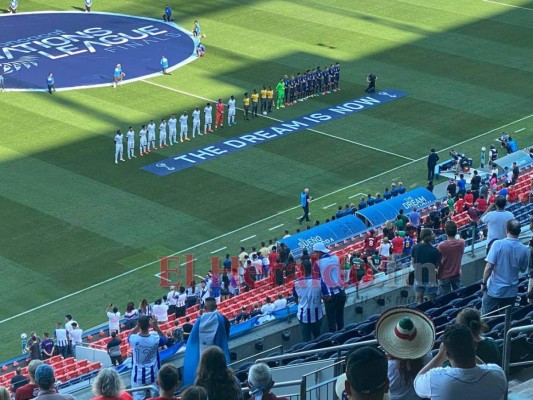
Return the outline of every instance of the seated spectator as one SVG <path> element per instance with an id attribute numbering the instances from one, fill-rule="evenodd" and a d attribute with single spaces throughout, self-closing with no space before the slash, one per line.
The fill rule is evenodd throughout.
<path id="1" fill-rule="evenodd" d="M 255 363 L 250 369 L 248 373 L 248 377 L 246 384 L 250 390 L 249 391 L 252 400 L 289 400 L 285 397 L 278 397 L 274 394 L 270 392 L 275 383 L 272 378 L 270 367 L 266 364 L 262 363 Z"/>
<path id="2" fill-rule="evenodd" d="M 27 377 L 23 375 L 22 374 L 22 370 L 19 366 L 16 369 L 16 374 L 11 378 L 10 382 L 11 388 L 11 393 L 16 394 L 17 389 L 25 385 L 29 382 Z"/>
<path id="3" fill-rule="evenodd" d="M 181 400 L 208 400 L 207 393 L 205 389 L 201 387 L 197 386 L 191 386 L 184 390 L 181 396 Z"/>
<path id="4" fill-rule="evenodd" d="M 378 204 L 382 202 L 383 201 L 383 197 L 382 199 L 380 192 L 376 193 L 375 198 L 375 204 Z"/>
<path id="5" fill-rule="evenodd" d="M 47 364 L 42 364 L 37 367 L 35 374 L 35 381 L 38 386 L 38 395 L 34 399 L 44 400 L 48 399 L 59 400 L 76 400 L 73 396 L 69 394 L 61 394 L 57 393 L 54 385 L 55 381 L 54 371 L 52 367 Z"/>
<path id="6" fill-rule="evenodd" d="M 176 400 L 176 397 L 174 395 L 175 390 L 179 387 L 179 372 L 176 366 L 171 363 L 165 363 L 161 368 L 158 373 L 157 379 L 157 383 L 160 389 L 160 393 L 158 397 L 152 398 L 148 400 Z M 185 398 L 183 392 L 182 396 L 182 400 Z"/>
<path id="7" fill-rule="evenodd" d="M 363 196 L 361 199 L 361 200 L 358 205 L 358 210 L 362 210 L 362 209 L 366 208 L 367 205 L 366 200 Z"/>
<path id="8" fill-rule="evenodd" d="M 135 309 L 134 302 L 131 301 L 127 303 L 127 305 L 126 310 L 124 314 L 125 323 L 124 324 L 124 328 L 127 330 L 132 329 L 136 326 L 138 318 L 139 318 L 139 313 L 137 309 Z"/>
<path id="9" fill-rule="evenodd" d="M 376 324 L 376 338 L 388 357 L 388 371 L 389 387 L 391 399 L 398 400 L 417 399 L 413 384 L 414 380 L 418 373 L 431 359 L 431 352 L 435 338 L 435 329 L 431 319 L 422 312 L 407 307 L 389 309 L 382 314 Z"/>
<path id="10" fill-rule="evenodd" d="M 38 394 L 38 386 L 35 380 L 35 374 L 36 370 L 43 362 L 40 360 L 32 360 L 28 365 L 29 382 L 23 386 L 19 387 L 15 394 L 15 400 L 29 400 L 35 398 Z"/>
<path id="11" fill-rule="evenodd" d="M 518 194 L 513 185 L 510 185 L 508 189 L 507 200 L 510 203 L 514 203 L 518 201 Z"/>
<path id="12" fill-rule="evenodd" d="M 112 331 L 111 335 L 111 339 L 107 344 L 107 351 L 111 359 L 112 366 L 113 365 L 121 365 L 123 361 L 122 358 L 121 351 L 120 347 L 122 343 L 121 339 L 117 337 L 117 333 Z"/>
<path id="13" fill-rule="evenodd" d="M 274 302 L 274 311 L 280 310 L 281 309 L 285 309 L 287 306 L 287 299 L 285 299 L 282 293 L 278 293 L 277 295 L 277 299 Z"/>
<path id="14" fill-rule="evenodd" d="M 183 339 L 186 340 L 187 340 L 193 328 L 193 324 L 190 323 L 191 319 L 187 316 L 185 319 L 185 322 L 182 327 L 183 331 Z"/>
<path id="15" fill-rule="evenodd" d="M 253 310 L 250 313 L 250 318 L 252 318 L 256 316 L 261 315 L 261 311 L 259 303 L 255 302 L 253 306 Z"/>
<path id="16" fill-rule="evenodd" d="M 495 340 L 490 337 L 484 337 L 482 333 L 489 332 L 489 327 L 481 319 L 481 315 L 480 311 L 474 308 L 464 308 L 457 316 L 456 323 L 462 325 L 467 326 L 470 330 L 476 343 L 476 356 L 480 358 L 485 364 L 496 364 L 501 366 L 502 362 L 502 357 L 498 345 Z"/>
<path id="17" fill-rule="evenodd" d="M 389 189 L 387 186 L 384 190 L 383 197 L 384 200 L 389 200 L 392 196 L 390 192 L 389 193 Z"/>
<path id="18" fill-rule="evenodd" d="M 250 313 L 247 312 L 247 306 L 242 306 L 241 312 L 238 313 L 235 317 L 235 321 L 238 323 L 246 321 L 250 318 Z"/>
<path id="19" fill-rule="evenodd" d="M 443 336 L 443 341 L 436 356 L 420 371 L 415 379 L 414 386 L 417 395 L 423 398 L 468 399 L 502 399 L 507 391 L 507 380 L 503 371 L 497 364 L 477 364 L 474 339 L 469 328 L 463 325 L 447 326 Z M 443 363 L 448 360 L 452 366 L 442 368 Z"/>
<path id="20" fill-rule="evenodd" d="M 217 346 L 210 346 L 203 351 L 198 369 L 195 385 L 202 387 L 206 390 L 209 400 L 242 400 L 243 396 L 240 384 L 231 370 L 227 367 L 225 353 Z"/>
<path id="21" fill-rule="evenodd" d="M 375 347 L 365 346 L 356 349 L 350 353 L 346 359 L 346 372 L 338 377 L 335 388 L 338 399 L 359 400 L 384 400 L 389 389 L 389 381 L 387 375 L 388 365 L 386 355 L 380 350 Z"/>
<path id="22" fill-rule="evenodd" d="M 507 196 L 509 192 L 508 188 L 509 184 L 507 182 L 505 183 L 504 183 L 502 187 L 498 193 L 498 195 L 505 196 L 505 197 Z"/>
<path id="23" fill-rule="evenodd" d="M 261 314 L 264 315 L 270 314 L 275 310 L 275 306 L 274 305 L 271 298 L 267 296 L 265 304 L 261 307 Z"/>
<path id="24" fill-rule="evenodd" d="M 104 368 L 99 371 L 92 385 L 92 391 L 95 396 L 90 400 L 107 400 L 111 399 L 120 400 L 132 400 L 133 398 L 128 392 L 124 391 L 124 387 L 121 379 L 115 369 L 111 368 Z"/>

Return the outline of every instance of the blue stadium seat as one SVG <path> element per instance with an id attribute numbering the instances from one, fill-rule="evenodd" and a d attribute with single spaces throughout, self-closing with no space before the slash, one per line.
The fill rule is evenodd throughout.
<path id="1" fill-rule="evenodd" d="M 414 308 L 427 313 L 427 309 L 428 310 L 437 306 L 436 302 L 432 301 L 429 301 L 415 306 Z"/>
<path id="2" fill-rule="evenodd" d="M 449 305 L 450 302 L 458 298 L 458 296 L 457 292 L 451 292 L 437 297 L 435 300 L 436 303 L 440 306 Z"/>
<path id="3" fill-rule="evenodd" d="M 458 308 L 452 308 L 448 310 L 447 310 L 440 315 L 447 317 L 448 320 L 454 319 L 458 314 L 461 310 Z"/>
<path id="4" fill-rule="evenodd" d="M 528 315 L 529 313 L 533 311 L 533 303 L 530 303 L 523 307 L 517 308 L 512 312 L 512 319 L 514 320 L 518 320 L 522 319 Z"/>
<path id="5" fill-rule="evenodd" d="M 464 298 L 472 295 L 480 291 L 480 286 L 481 280 L 480 282 L 472 284 L 463 288 L 460 288 L 457 293 L 458 297 L 462 297 Z"/>

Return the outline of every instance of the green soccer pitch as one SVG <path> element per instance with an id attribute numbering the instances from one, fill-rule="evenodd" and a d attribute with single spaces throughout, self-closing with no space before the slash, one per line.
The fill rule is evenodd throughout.
<path id="1" fill-rule="evenodd" d="M 20 354 L 20 333 L 53 331 L 55 321 L 63 321 L 64 314 L 71 313 L 84 329 L 106 320 L 104 309 L 110 302 L 118 305 L 123 313 L 127 301 L 153 300 L 168 291 L 158 285 L 159 256 L 193 254 L 196 271 L 201 274 L 210 268 L 210 256 L 236 255 L 241 244 L 247 248 L 299 228 L 299 192 L 307 186 L 315 199 L 311 205 L 311 219 L 323 221 L 335 212 L 334 203 L 343 204 L 359 193 L 376 193 L 392 182 L 402 181 L 409 188 L 426 184 L 426 156 L 433 146 L 444 159 L 452 147 L 473 157 L 475 165 L 479 165 L 479 148 L 490 145 L 503 129 L 516 138 L 520 147 L 533 143 L 532 53 L 531 28 L 533 1 L 428 0 L 330 0 L 249 0 L 187 1 L 169 0 L 176 22 L 190 30 L 196 18 L 201 24 L 207 55 L 165 76 L 121 86 L 54 93 L 0 93 L 2 132 L 0 143 L 0 263 L 2 300 L 0 304 L 0 360 Z M 363 95 L 368 72 L 378 75 L 378 89 L 389 87 L 409 93 L 406 98 L 322 125 L 314 132 L 305 130 L 162 178 L 140 170 L 141 166 L 175 155 L 176 147 L 114 165 L 114 131 L 141 124 L 187 110 L 204 103 L 200 98 L 225 99 L 234 94 L 240 106 L 243 93 L 266 84 L 274 86 L 281 76 L 337 61 L 341 64 L 341 92 L 313 99 L 271 114 L 284 121 Z M 239 112 L 236 125 L 178 146 L 180 153 L 274 124 L 265 117 L 244 122 Z M 160 17 L 166 2 L 112 1 L 94 0 L 93 10 Z M 68 10 L 83 6 L 83 0 L 20 1 L 19 11 Z"/>

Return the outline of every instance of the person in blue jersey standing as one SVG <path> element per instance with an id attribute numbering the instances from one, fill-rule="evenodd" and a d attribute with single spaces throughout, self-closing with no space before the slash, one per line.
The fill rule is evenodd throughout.
<path id="1" fill-rule="evenodd" d="M 160 366 L 159 352 L 158 350 L 160 346 L 164 346 L 167 342 L 166 336 L 160 329 L 158 325 L 157 320 L 154 316 L 150 317 L 144 316 L 139 318 L 136 326 L 128 337 L 128 342 L 131 346 L 132 358 L 131 387 L 134 388 L 142 386 L 155 384 Z M 143 391 L 133 392 L 133 396 L 135 400 L 144 400 L 146 397 Z M 150 332 L 150 325 L 156 333 Z"/>
<path id="2" fill-rule="evenodd" d="M 56 91 L 55 86 L 55 80 L 52 72 L 50 72 L 47 77 L 47 82 L 48 92 L 51 94 Z"/>
<path id="3" fill-rule="evenodd" d="M 329 290 L 321 278 L 317 277 L 313 277 L 312 265 L 309 260 L 304 260 L 302 264 L 304 272 L 304 276 L 295 280 L 293 288 L 293 295 L 298 305 L 297 317 L 300 323 L 303 341 L 307 342 L 311 340 L 311 336 L 315 339 L 320 336 L 321 330 L 321 324 L 323 316 L 322 299 L 329 300 Z"/>
<path id="4" fill-rule="evenodd" d="M 318 242 L 313 245 L 313 250 L 319 258 L 317 263 L 320 271 L 320 276 L 328 288 L 329 300 L 325 302 L 325 308 L 329 332 L 335 332 L 341 330 L 344 326 L 344 308 L 346 301 L 346 295 L 344 289 L 344 283 L 341 274 L 342 274 L 339 257 L 330 253 L 330 251 L 323 242 Z"/>
<path id="5" fill-rule="evenodd" d="M 164 21 L 169 22 L 173 21 L 172 20 L 172 10 L 170 6 L 168 5 L 166 5 L 163 16 Z"/>
<path id="6" fill-rule="evenodd" d="M 167 71 L 167 70 L 169 66 L 168 60 L 165 56 L 161 56 L 160 62 L 162 70 L 162 73 L 165 75 L 171 75 L 171 73 Z"/>
<path id="7" fill-rule="evenodd" d="M 206 297 L 204 304 L 204 312 L 201 316 L 197 318 L 188 339 L 185 352 L 184 365 L 184 373 L 183 384 L 186 386 L 194 384 L 198 367 L 202 353 L 207 347 L 215 345 L 221 348 L 225 355 L 227 364 L 230 364 L 228 341 L 230 330 L 230 324 L 226 317 L 218 313 L 216 301 L 214 297 Z"/>
<path id="8" fill-rule="evenodd" d="M 309 194 L 309 189 L 305 188 L 303 192 L 300 195 L 300 204 L 302 208 L 304 213 L 303 214 L 300 218 L 299 221 L 301 225 L 304 219 L 309 222 L 310 221 L 309 216 L 309 205 L 312 199 L 312 198 Z"/>

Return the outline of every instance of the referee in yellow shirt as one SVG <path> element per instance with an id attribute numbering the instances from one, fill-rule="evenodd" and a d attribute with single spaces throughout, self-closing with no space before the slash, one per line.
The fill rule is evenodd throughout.
<path id="1" fill-rule="evenodd" d="M 243 104 L 244 118 L 245 120 L 249 120 L 249 116 L 248 118 L 249 113 L 250 103 L 250 99 L 248 93 L 245 93 L 244 95 Z"/>
<path id="2" fill-rule="evenodd" d="M 254 89 L 252 95 L 251 94 L 252 104 L 252 117 L 257 117 L 258 107 L 259 98 L 259 94 L 257 91 L 257 89 Z"/>
<path id="3" fill-rule="evenodd" d="M 261 99 L 261 114 L 265 113 L 266 115 L 267 107 L 267 90 L 265 85 L 264 84 L 263 88 L 260 93 Z"/>
<path id="4" fill-rule="evenodd" d="M 272 111 L 273 99 L 274 92 L 272 86 L 269 86 L 269 88 L 266 93 L 268 113 L 271 113 Z"/>

